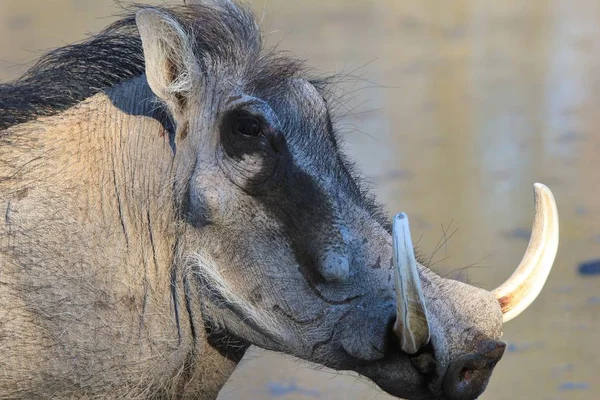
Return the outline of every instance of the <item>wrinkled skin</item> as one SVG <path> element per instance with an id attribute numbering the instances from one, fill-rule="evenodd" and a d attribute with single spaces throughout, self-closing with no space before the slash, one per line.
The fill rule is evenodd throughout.
<path id="1" fill-rule="evenodd" d="M 291 61 L 263 57 L 258 31 L 249 12 L 231 2 L 193 8 L 197 29 L 189 29 L 190 20 L 165 10 L 147 9 L 136 14 L 146 62 L 146 75 L 113 88 L 54 118 L 11 128 L 3 142 L 1 176 L 15 179 L 0 181 L 1 201 L 8 214 L 0 232 L 6 240 L 2 247 L 8 284 L 0 288 L 3 310 L 13 303 L 18 312 L 0 328 L 12 349 L 1 361 L 0 393 L 28 398 L 52 393 L 54 398 L 108 396 L 150 397 L 154 395 L 213 398 L 247 345 L 252 344 L 292 355 L 337 369 L 358 371 L 395 396 L 410 399 L 474 399 L 484 390 L 491 371 L 502 354 L 502 314 L 496 298 L 484 290 L 440 277 L 419 264 L 431 333 L 431 343 L 417 355 L 403 354 L 391 329 L 396 317 L 390 229 L 387 219 L 360 186 L 339 148 L 321 86 L 281 66 Z M 225 53 L 208 49 L 203 40 L 220 41 Z M 156 100 L 163 104 L 169 123 L 156 116 Z M 52 368 L 36 365 L 36 357 L 52 361 Z M 29 331 L 20 338 L 9 332 Z M 79 140 L 82 128 L 89 140 Z M 68 382 L 63 388 L 49 382 Z"/>

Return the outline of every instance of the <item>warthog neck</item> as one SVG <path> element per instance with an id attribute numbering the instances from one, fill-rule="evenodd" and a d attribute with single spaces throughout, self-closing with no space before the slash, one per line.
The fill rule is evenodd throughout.
<path id="1" fill-rule="evenodd" d="M 0 393 L 5 397 L 33 398 L 40 396 L 56 398 L 89 397 L 145 397 L 151 393 L 198 398 L 214 398 L 236 364 L 208 344 L 204 329 L 197 329 L 193 338 L 182 276 L 177 269 L 180 264 L 178 245 L 181 236 L 176 195 L 173 183 L 179 167 L 167 120 L 162 118 L 142 77 L 95 96 L 58 115 L 15 126 L 0 134 L 0 204 L 5 215 L 0 224 L 0 253 L 2 280 L 0 296 L 4 318 L 0 322 L 0 343 L 5 350 L 0 360 Z M 197 311 L 195 325 L 202 328 L 201 313 Z"/>

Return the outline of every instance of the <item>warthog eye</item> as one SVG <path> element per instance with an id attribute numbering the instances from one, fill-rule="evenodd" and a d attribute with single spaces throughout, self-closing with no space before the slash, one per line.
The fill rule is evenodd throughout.
<path id="1" fill-rule="evenodd" d="M 234 132 L 241 135 L 255 137 L 261 136 L 263 133 L 263 127 L 261 122 L 256 118 L 252 116 L 245 115 L 238 117 L 234 124 Z"/>

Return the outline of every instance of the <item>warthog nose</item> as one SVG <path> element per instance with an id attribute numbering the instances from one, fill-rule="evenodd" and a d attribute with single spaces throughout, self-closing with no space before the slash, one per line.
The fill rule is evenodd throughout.
<path id="1" fill-rule="evenodd" d="M 461 356 L 450 364 L 445 375 L 443 385 L 445 395 L 452 400 L 471 400 L 475 399 L 485 390 L 494 367 L 501 358 L 504 352 L 506 345 L 502 342 L 487 339 L 483 342 L 479 343 L 478 348 L 483 350 L 477 353 Z"/>

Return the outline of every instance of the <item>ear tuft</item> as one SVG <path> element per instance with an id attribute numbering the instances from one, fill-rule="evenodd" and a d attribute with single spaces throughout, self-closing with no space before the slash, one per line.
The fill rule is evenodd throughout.
<path id="1" fill-rule="evenodd" d="M 235 7 L 234 1 L 230 0 L 184 0 L 184 4 L 189 5 L 197 4 L 202 5 L 217 7 Z"/>
<path id="2" fill-rule="evenodd" d="M 145 61 L 145 70 L 148 83 L 153 92 L 166 103 L 176 120 L 182 116 L 193 88 L 200 78 L 199 67 L 194 55 L 192 39 L 181 24 L 173 17 L 157 9 L 152 8 L 140 9 L 136 14 L 136 24 L 141 37 Z"/>

